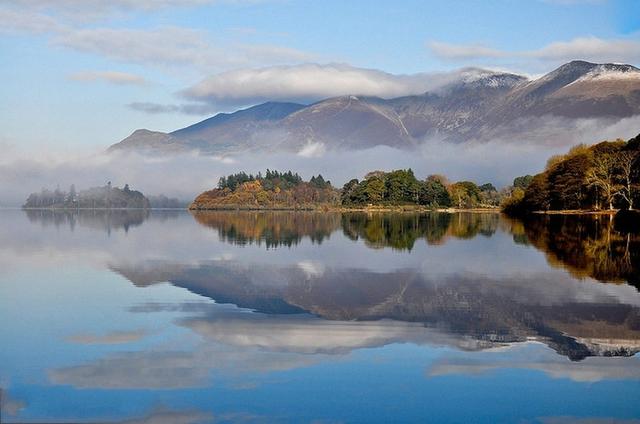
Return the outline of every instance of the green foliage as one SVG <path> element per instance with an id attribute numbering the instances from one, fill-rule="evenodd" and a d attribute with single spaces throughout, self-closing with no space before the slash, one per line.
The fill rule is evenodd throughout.
<path id="1" fill-rule="evenodd" d="M 451 198 L 446 187 L 440 179 L 429 177 L 427 180 L 420 184 L 419 204 L 429 206 L 434 208 L 441 207 L 447 207 L 451 206 Z"/>
<path id="2" fill-rule="evenodd" d="M 476 184 L 470 181 L 463 181 L 455 183 L 451 186 L 450 190 L 453 206 L 460 208 L 473 208 L 481 205 L 481 190 Z"/>
<path id="3" fill-rule="evenodd" d="M 523 175 L 525 176 L 520 176 L 515 178 L 513 181 L 513 187 L 515 188 L 519 188 L 523 190 L 525 190 L 530 184 L 533 179 L 533 175 Z"/>
<path id="4" fill-rule="evenodd" d="M 303 180 L 298 174 L 291 171 L 283 172 L 267 170 L 264 176 L 259 172 L 256 176 L 242 172 L 219 178 L 218 189 L 223 189 L 227 188 L 233 192 L 242 184 L 253 181 L 258 181 L 268 190 L 273 190 L 276 186 L 282 190 L 291 188 L 303 182 Z M 318 177 L 311 178 L 317 184 L 323 186 L 317 188 L 325 188 L 330 186 L 330 182 L 325 181 L 320 174 Z"/>

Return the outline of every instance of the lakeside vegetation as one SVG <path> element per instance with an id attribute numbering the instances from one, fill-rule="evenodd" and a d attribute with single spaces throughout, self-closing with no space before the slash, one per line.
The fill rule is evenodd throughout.
<path id="1" fill-rule="evenodd" d="M 425 209 L 454 208 L 462 209 L 485 208 L 498 208 L 503 195 L 490 183 L 479 185 L 470 181 L 449 182 L 445 176 L 432 175 L 423 180 L 418 180 L 411 169 L 401 169 L 388 172 L 380 171 L 368 172 L 362 181 L 353 178 L 339 190 L 320 175 L 311 177 L 310 181 L 304 181 L 298 174 L 291 171 L 283 172 L 267 170 L 264 176 L 260 173 L 254 176 L 243 172 L 220 178 L 217 188 L 203 193 L 195 199 L 189 208 L 195 210 L 220 209 L 327 209 L 343 208 L 347 209 L 412 207 Z"/>
<path id="2" fill-rule="evenodd" d="M 544 171 L 532 177 L 525 186 L 514 187 L 509 196 L 504 199 L 502 206 L 504 211 L 511 215 L 521 215 L 535 212 L 572 211 L 612 211 L 618 209 L 634 211 L 640 201 L 640 135 L 626 142 L 619 139 L 612 142 L 606 141 L 590 146 L 581 144 L 571 148 L 567 154 L 550 158 Z"/>

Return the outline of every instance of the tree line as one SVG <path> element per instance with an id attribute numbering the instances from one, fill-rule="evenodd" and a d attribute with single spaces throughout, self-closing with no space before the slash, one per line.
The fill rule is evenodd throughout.
<path id="1" fill-rule="evenodd" d="M 241 172 L 221 177 L 216 190 L 205 192 L 192 204 L 192 208 L 197 209 L 219 206 L 259 206 L 265 208 L 269 206 L 292 206 L 303 203 L 308 206 L 314 203 L 321 203 L 347 207 L 417 205 L 432 208 L 443 208 L 454 207 L 459 208 L 498 207 L 503 196 L 491 183 L 479 185 L 470 181 L 449 182 L 446 177 L 439 175 L 431 175 L 420 181 L 411 169 L 399 169 L 388 172 L 382 171 L 373 171 L 366 174 L 363 180 L 353 179 L 346 183 L 341 190 L 334 188 L 329 180 L 325 180 L 322 175 L 312 176 L 309 181 L 304 181 L 298 174 L 291 171 L 281 172 L 267 169 L 265 174 L 259 173 L 255 175 Z"/>
<path id="2" fill-rule="evenodd" d="M 248 182 L 259 181 L 266 190 L 273 190 L 276 186 L 281 190 L 285 190 L 290 189 L 304 182 L 301 176 L 297 173 L 293 173 L 291 170 L 284 172 L 275 171 L 267 169 L 264 175 L 260 172 L 255 175 L 241 172 L 221 177 L 218 183 L 218 189 L 222 190 L 226 188 L 234 192 L 240 185 Z M 312 176 L 309 182 L 313 187 L 322 189 L 331 187 L 331 183 L 323 178 L 321 174 L 317 176 Z"/>
<path id="3" fill-rule="evenodd" d="M 463 208 L 494 207 L 500 204 L 501 194 L 490 182 L 479 186 L 475 183 L 470 181 L 449 182 L 446 177 L 439 175 L 431 175 L 423 180 L 418 180 L 411 169 L 401 169 L 388 172 L 376 171 L 368 173 L 363 180 L 353 179 L 344 185 L 341 194 L 341 204 L 346 206 L 381 205 L 419 205 L 433 208 L 450 207 Z"/>
<path id="4" fill-rule="evenodd" d="M 634 210 L 640 202 L 640 135 L 626 142 L 619 139 L 612 142 L 606 141 L 590 146 L 582 144 L 573 147 L 565 154 L 550 158 L 544 171 L 521 182 L 517 187 L 514 180 L 514 187 L 503 202 L 503 210 L 508 213 L 519 214 L 535 211 L 574 210 L 606 210 L 623 209 Z"/>

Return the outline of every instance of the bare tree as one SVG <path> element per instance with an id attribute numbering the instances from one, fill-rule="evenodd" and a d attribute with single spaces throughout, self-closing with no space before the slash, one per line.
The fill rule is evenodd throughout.
<path id="1" fill-rule="evenodd" d="M 603 154 L 594 156 L 593 166 L 586 172 L 586 180 L 589 185 L 596 188 L 603 196 L 605 203 L 607 203 L 610 210 L 613 210 L 613 200 L 618 193 L 621 186 L 617 183 L 616 172 L 617 158 L 611 154 Z"/>
<path id="2" fill-rule="evenodd" d="M 633 151 L 621 151 L 618 156 L 618 166 L 621 172 L 620 178 L 621 176 L 622 185 L 621 183 L 618 190 L 615 194 L 623 198 L 629 204 L 629 210 L 633 210 L 634 185 L 633 178 L 635 173 L 638 172 L 637 168 L 638 164 L 636 163 L 639 159 L 638 153 Z"/>

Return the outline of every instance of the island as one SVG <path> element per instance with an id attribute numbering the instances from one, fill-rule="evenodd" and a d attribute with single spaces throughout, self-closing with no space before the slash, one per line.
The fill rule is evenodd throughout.
<path id="1" fill-rule="evenodd" d="M 77 191 L 74 184 L 71 185 L 69 191 L 63 191 L 59 187 L 54 190 L 42 189 L 40 193 L 31 193 L 22 207 L 26 209 L 38 209 L 42 208 L 57 209 L 149 209 L 151 206 L 149 200 L 139 191 L 131 190 L 127 183 L 123 188 L 113 187 L 109 181 L 105 186 L 95 187 L 81 191 Z"/>
<path id="2" fill-rule="evenodd" d="M 310 181 L 304 181 L 298 174 L 291 171 L 283 172 L 267 170 L 265 174 L 260 173 L 254 175 L 243 172 L 220 178 L 217 188 L 201 193 L 188 208 L 192 210 L 215 210 L 234 209 L 257 210 L 261 209 L 280 210 L 308 210 L 334 207 L 339 205 L 340 195 L 339 191 L 320 175 L 311 177 Z"/>

